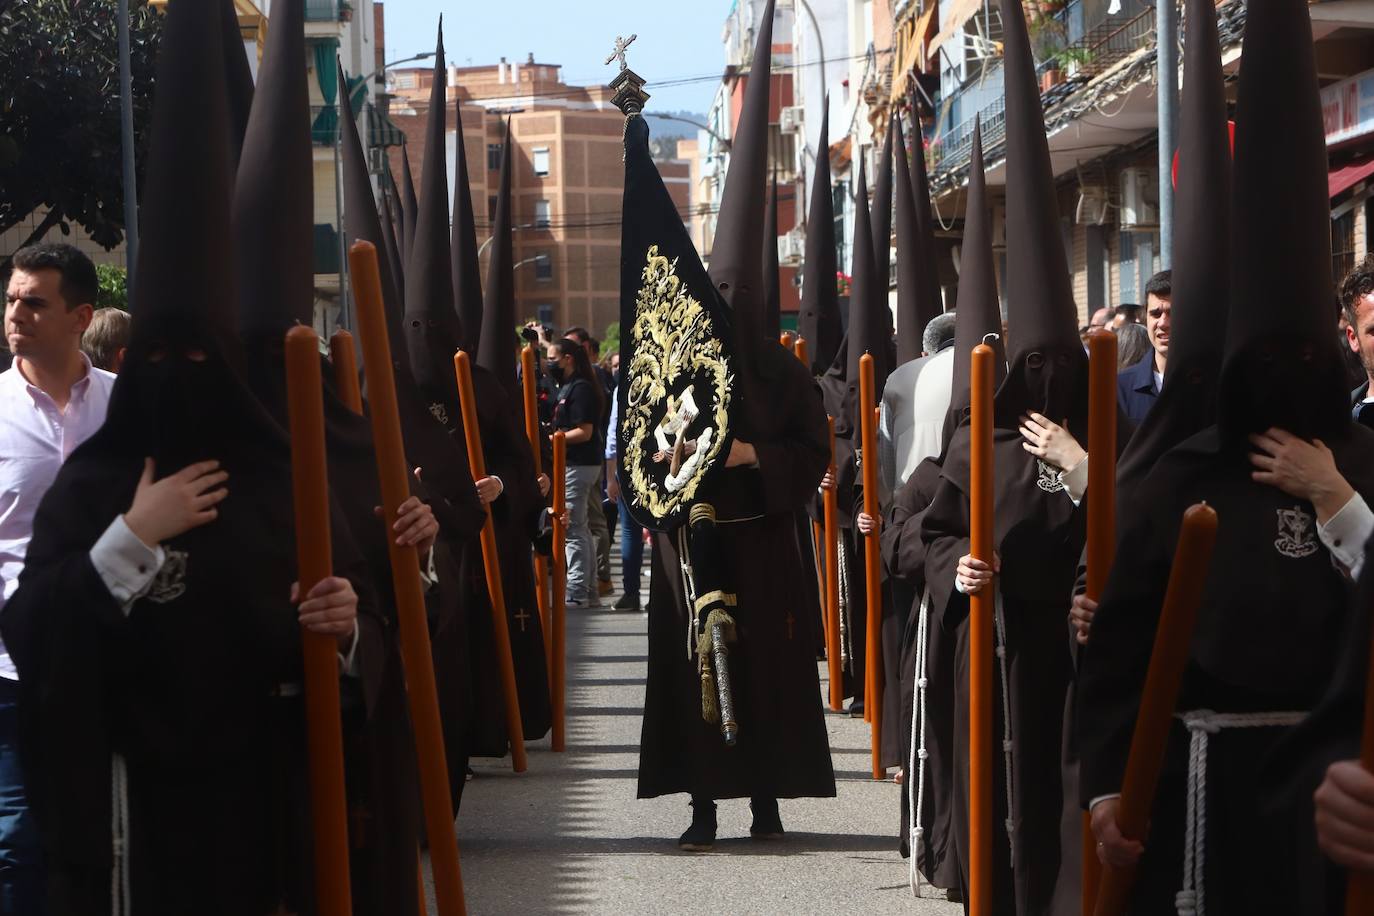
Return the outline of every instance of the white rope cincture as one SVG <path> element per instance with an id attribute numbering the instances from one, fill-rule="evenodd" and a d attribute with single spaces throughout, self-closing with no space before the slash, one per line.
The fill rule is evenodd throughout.
<path id="1" fill-rule="evenodd" d="M 1013 790 L 1013 742 L 1007 657 L 1007 639 L 1002 597 L 999 590 L 995 596 L 995 608 L 994 617 L 996 636 L 996 650 L 1001 678 L 1004 732 L 1002 746 L 1004 758 L 1007 817 L 1004 823 L 1009 843 L 1009 863 L 1015 867 Z"/>
<path id="2" fill-rule="evenodd" d="M 849 613 L 849 589 L 847 567 L 844 553 L 843 544 L 837 552 L 837 560 L 836 564 L 838 583 L 840 638 L 840 645 L 841 667 L 848 670 L 853 674 L 853 654 L 850 642 Z"/>
<path id="3" fill-rule="evenodd" d="M 1206 788 L 1209 736 L 1224 729 L 1290 727 L 1301 723 L 1308 713 L 1295 712 L 1219 713 L 1203 709 L 1178 715 L 1190 734 L 1190 742 L 1187 780 L 1183 886 L 1175 900 L 1178 916 L 1205 916 L 1204 877 L 1206 845 Z"/>
<path id="4" fill-rule="evenodd" d="M 914 896 L 920 897 L 921 876 L 918 862 L 924 833 L 922 814 L 928 753 L 926 745 L 927 640 L 930 594 L 927 588 L 923 593 L 918 614 L 918 630 L 914 674 L 915 694 L 911 718 L 912 741 L 906 777 L 908 801 L 909 831 L 909 883 Z"/>
<path id="5" fill-rule="evenodd" d="M 687 623 L 686 639 L 687 645 L 687 658 L 690 662 L 694 657 L 696 648 L 696 619 L 695 606 L 696 596 L 694 580 L 687 547 L 687 536 L 686 525 L 678 527 L 678 556 L 680 573 L 683 580 L 684 606 Z"/>
<path id="6" fill-rule="evenodd" d="M 131 896 L 129 855 L 130 847 L 127 767 L 124 758 L 118 754 L 112 754 L 111 763 L 112 812 L 111 827 L 111 850 L 112 856 L 111 879 L 111 916 L 128 916 L 133 913 Z"/>

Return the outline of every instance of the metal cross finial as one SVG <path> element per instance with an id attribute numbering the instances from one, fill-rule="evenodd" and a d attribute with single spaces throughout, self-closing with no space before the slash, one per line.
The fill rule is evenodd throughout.
<path id="1" fill-rule="evenodd" d="M 626 51 L 631 44 L 637 39 L 637 34 L 632 34 L 627 40 L 618 35 L 615 41 L 615 51 L 605 59 L 605 64 L 608 65 L 615 61 L 619 61 L 619 69 L 622 71 L 628 69 L 626 58 Z"/>

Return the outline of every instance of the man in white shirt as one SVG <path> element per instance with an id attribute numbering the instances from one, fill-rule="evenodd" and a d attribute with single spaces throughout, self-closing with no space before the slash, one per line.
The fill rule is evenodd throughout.
<path id="1" fill-rule="evenodd" d="M 12 366 L 0 375 L 0 610 L 17 587 L 38 506 L 66 458 L 103 425 L 115 375 L 93 367 L 80 348 L 82 335 L 92 320 L 97 289 L 96 269 L 86 255 L 66 244 L 40 244 L 17 251 L 7 286 L 4 326 L 6 342 L 15 359 Z M 17 672 L 7 650 L 0 643 L 0 912 L 41 914 L 43 882 L 36 833 L 29 811 L 18 756 Z"/>

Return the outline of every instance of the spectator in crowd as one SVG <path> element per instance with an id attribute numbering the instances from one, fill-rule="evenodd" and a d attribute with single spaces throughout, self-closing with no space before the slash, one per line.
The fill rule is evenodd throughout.
<path id="1" fill-rule="evenodd" d="M 1374 402 L 1374 254 L 1370 254 L 1353 268 L 1341 281 L 1339 295 L 1343 316 L 1347 344 L 1351 352 L 1358 356 L 1366 374 L 1366 378 L 1351 394 L 1351 405 L 1354 417 L 1365 425 L 1374 426 L 1374 408 L 1367 406 Z"/>
<path id="2" fill-rule="evenodd" d="M 622 564 L 623 595 L 614 606 L 616 611 L 637 612 L 641 610 L 641 571 L 643 556 L 643 540 L 644 530 L 633 519 L 624 500 L 620 498 L 620 487 L 617 475 L 618 445 L 616 430 L 618 415 L 618 399 L 612 395 L 610 432 L 606 438 L 605 457 L 606 490 L 608 498 L 617 508 L 621 535 L 620 552 Z"/>
<path id="3" fill-rule="evenodd" d="M 1142 325 L 1128 324 L 1116 332 L 1118 373 L 1122 373 L 1136 366 L 1153 355 L 1148 333 Z"/>
<path id="4" fill-rule="evenodd" d="M 589 514 L 588 523 L 596 545 L 596 566 L 599 594 L 605 596 L 613 591 L 610 569 L 610 551 L 612 543 L 611 526 L 615 508 L 605 496 L 606 481 L 602 479 L 598 483 L 598 493 L 603 497 Z M 603 439 L 607 437 L 610 421 L 610 406 L 615 384 L 610 372 L 600 365 L 597 342 L 584 327 L 575 326 L 567 330 L 566 337 L 577 342 L 584 348 L 596 382 L 600 387 L 603 395 L 603 411 L 600 421 L 600 432 Z"/>
<path id="5" fill-rule="evenodd" d="M 1081 333 L 1086 347 L 1086 337 L 1095 330 L 1107 329 L 1110 322 L 1113 316 L 1113 310 L 1109 307 L 1103 307 L 1098 309 L 1092 313 L 1088 325 L 1083 328 Z"/>
<path id="6" fill-rule="evenodd" d="M 98 284 L 94 264 L 76 248 L 63 244 L 39 244 L 16 251 L 7 285 L 4 332 L 14 363 L 0 375 L 0 609 L 16 590 L 30 540 L 36 509 L 67 457 L 103 425 L 115 376 L 93 366 L 80 347 L 83 334 L 92 321 Z M 44 886 L 37 829 L 32 821 L 18 749 L 18 673 L 7 650 L 0 644 L 0 913 L 43 914 Z"/>
<path id="7" fill-rule="evenodd" d="M 81 348 L 95 367 L 118 375 L 123 362 L 128 341 L 131 317 L 127 311 L 113 307 L 98 309 L 82 337 Z"/>
<path id="8" fill-rule="evenodd" d="M 1112 317 L 1108 325 L 1109 330 L 1117 331 L 1126 324 L 1142 324 L 1142 309 L 1139 304 L 1131 303 L 1124 303 L 1119 305 L 1114 309 Z"/>
<path id="9" fill-rule="evenodd" d="M 567 568 L 566 594 L 569 608 L 582 609 L 601 606 L 596 580 L 595 544 L 589 525 L 589 516 L 600 516 L 599 503 L 604 451 L 600 420 L 605 398 L 583 346 L 572 338 L 563 338 L 548 347 L 549 373 L 560 384 L 554 414 L 554 429 L 564 431 L 567 445 L 566 453 L 565 488 L 568 519 L 566 552 Z"/>
<path id="10" fill-rule="evenodd" d="M 1118 377 L 1118 395 L 1122 410 L 1132 422 L 1138 425 L 1146 416 L 1157 400 L 1166 368 L 1169 339 L 1172 289 L 1171 271 L 1165 270 L 1154 275 L 1146 285 L 1146 345 L 1141 352 L 1134 350 L 1139 344 L 1126 338 L 1127 333 L 1140 337 L 1138 332 L 1128 330 L 1129 324 L 1119 329 L 1118 356 L 1119 365 L 1124 366 Z"/>

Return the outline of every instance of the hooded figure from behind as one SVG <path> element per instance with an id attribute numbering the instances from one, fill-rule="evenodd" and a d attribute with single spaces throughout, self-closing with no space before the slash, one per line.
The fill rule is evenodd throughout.
<path id="1" fill-rule="evenodd" d="M 21 743 L 33 777 L 33 806 L 45 833 L 51 913 L 109 913 L 116 893 L 141 914 L 298 912 L 311 910 L 313 890 L 302 697 L 301 626 L 291 595 L 295 574 L 290 456 L 286 437 L 240 381 L 232 330 L 235 290 L 230 222 L 231 172 L 222 36 L 215 4 L 177 1 L 167 11 L 143 209 L 144 235 L 129 351 L 103 428 L 67 461 L 39 509 L 24 575 L 0 622 L 21 674 L 27 718 Z M 360 598 L 354 638 L 340 642 L 346 694 L 368 645 L 375 645 L 385 624 L 371 613 L 366 573 L 336 512 L 332 532 L 335 574 L 350 577 Z M 220 502 L 197 501 L 193 528 L 144 510 L 151 488 L 171 489 L 183 467 L 214 460 L 228 478 L 201 477 L 192 492 L 212 485 L 228 491 Z"/>

